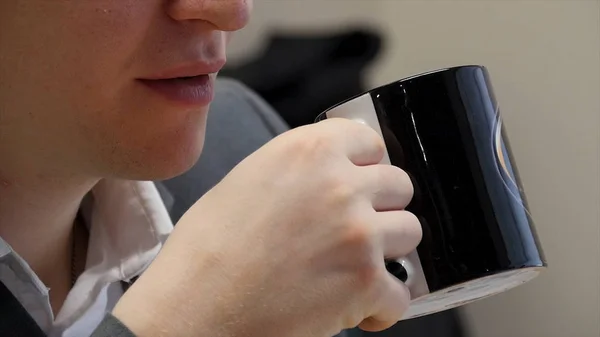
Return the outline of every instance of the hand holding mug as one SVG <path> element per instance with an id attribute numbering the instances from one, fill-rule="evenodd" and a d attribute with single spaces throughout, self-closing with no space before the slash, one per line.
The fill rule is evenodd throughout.
<path id="1" fill-rule="evenodd" d="M 386 270 L 384 258 L 399 258 L 414 250 L 421 238 L 421 225 L 413 214 L 405 210 L 413 195 L 413 186 L 407 174 L 395 166 L 380 164 L 386 148 L 380 136 L 368 126 L 344 119 L 334 119 L 292 130 L 278 137 L 240 163 L 223 180 L 202 198 L 183 216 L 157 259 L 122 299 L 114 313 L 139 336 L 151 336 L 158 331 L 166 331 L 173 336 L 243 336 L 280 337 L 330 336 L 357 325 L 366 330 L 383 330 L 401 319 L 411 299 L 406 286 Z M 146 309 L 136 312 L 133 307 Z"/>

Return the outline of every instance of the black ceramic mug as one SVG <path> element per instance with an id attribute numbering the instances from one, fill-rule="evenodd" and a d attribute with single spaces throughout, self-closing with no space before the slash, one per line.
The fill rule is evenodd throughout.
<path id="1" fill-rule="evenodd" d="M 479 66 L 461 66 L 421 74 L 379 87 L 341 103 L 320 114 L 317 121 L 329 118 L 348 118 L 367 124 L 378 132 L 384 140 L 387 152 L 382 162 L 400 167 L 411 176 L 416 193 L 407 209 L 419 217 L 423 228 L 423 239 L 416 251 L 395 261 L 387 261 L 388 270 L 406 283 L 410 290 L 412 299 L 410 307 L 403 319 L 413 318 L 452 308 L 511 289 L 534 278 L 547 264 L 535 231 L 512 155 L 502 126 L 502 122 L 486 68 Z"/>

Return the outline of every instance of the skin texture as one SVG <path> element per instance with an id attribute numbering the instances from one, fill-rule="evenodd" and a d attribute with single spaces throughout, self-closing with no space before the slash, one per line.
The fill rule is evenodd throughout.
<path id="1" fill-rule="evenodd" d="M 0 94 L 3 140 L 11 142 L 11 148 L 21 151 L 26 148 L 30 154 L 43 160 L 44 166 L 61 171 L 100 177 L 113 177 L 133 179 L 158 179 L 180 174 L 196 161 L 202 147 L 207 107 L 179 107 L 150 92 L 135 79 L 150 77 L 163 69 L 200 60 L 211 62 L 225 59 L 226 30 L 237 30 L 245 25 L 249 16 L 249 3 L 239 0 L 210 1 L 194 0 L 169 1 L 159 0 L 101 0 L 91 1 L 61 0 L 6 0 L 0 4 L 2 61 L 0 65 Z"/>
<path id="2" fill-rule="evenodd" d="M 404 209 L 413 197 L 413 187 L 408 174 L 395 166 L 379 164 L 383 157 L 383 140 L 368 126 L 345 119 L 329 119 L 319 123 L 294 129 L 279 136 L 246 158 L 184 214 L 156 260 L 119 302 L 113 313 L 140 336 L 287 337 L 330 337 L 345 329 L 357 326 L 374 331 L 388 328 L 401 318 L 409 303 L 409 292 L 405 285 L 385 270 L 384 257 L 401 257 L 414 250 L 421 238 L 421 227 L 417 217 Z"/>
<path id="3" fill-rule="evenodd" d="M 289 337 L 326 337 L 357 325 L 367 330 L 383 330 L 398 321 L 410 301 L 407 287 L 385 271 L 383 257 L 400 257 L 415 249 L 422 236 L 418 219 L 404 209 L 412 198 L 413 188 L 407 173 L 396 167 L 382 164 L 384 142 L 372 128 L 352 121 L 333 119 L 289 131 L 268 143 L 243 161 L 184 215 L 155 261 L 118 303 L 113 313 L 140 336 Z M 211 66 L 223 62 L 228 33 L 241 28 L 248 22 L 251 0 L 0 0 L 0 234 L 28 263 L 49 288 L 54 311 L 58 311 L 68 292 L 73 222 L 82 199 L 101 178 L 155 180 L 175 176 L 193 165 L 202 151 L 208 106 L 175 103 L 140 84 L 139 79 L 152 78 L 178 67 L 201 61 Z"/>
<path id="4" fill-rule="evenodd" d="M 174 104 L 139 83 L 138 79 L 151 77 L 164 70 L 194 62 L 217 63 L 224 60 L 228 33 L 243 27 L 248 21 L 252 4 L 250 0 L 2 0 L 0 4 L 0 201 L 0 235 L 24 257 L 47 285 L 53 288 L 53 297 L 59 304 L 66 293 L 72 224 L 81 200 L 100 178 L 149 180 L 164 179 L 182 173 L 195 163 L 202 150 L 208 106 L 194 106 Z"/>

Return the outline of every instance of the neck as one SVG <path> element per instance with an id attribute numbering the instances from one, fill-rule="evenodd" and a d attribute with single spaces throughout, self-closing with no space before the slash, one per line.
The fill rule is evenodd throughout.
<path id="1" fill-rule="evenodd" d="M 0 171 L 0 235 L 30 266 L 46 286 L 51 287 L 58 275 L 56 265 L 61 266 L 70 260 L 72 235 L 74 221 L 81 202 L 84 197 L 98 181 L 97 179 L 86 179 L 67 175 L 34 173 L 23 171 L 19 174 L 9 175 Z"/>

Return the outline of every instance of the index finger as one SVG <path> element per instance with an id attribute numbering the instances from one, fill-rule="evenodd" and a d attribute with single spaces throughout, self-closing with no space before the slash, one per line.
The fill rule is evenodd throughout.
<path id="1" fill-rule="evenodd" d="M 364 124 L 357 121 L 343 118 L 328 118 L 318 123 L 326 127 L 333 138 L 334 146 L 342 151 L 352 163 L 358 166 L 364 166 L 377 164 L 381 162 L 384 156 L 386 150 L 384 141 L 380 135 L 372 128 Z"/>

